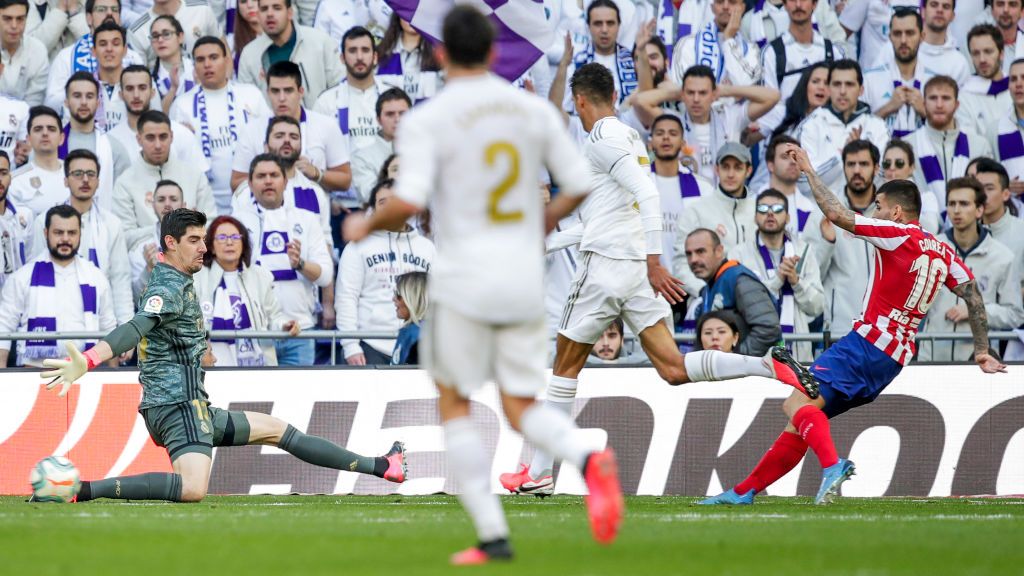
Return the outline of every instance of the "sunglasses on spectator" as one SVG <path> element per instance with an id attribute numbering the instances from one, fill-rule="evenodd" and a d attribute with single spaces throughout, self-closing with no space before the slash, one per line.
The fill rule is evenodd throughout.
<path id="1" fill-rule="evenodd" d="M 885 159 L 882 163 L 882 167 L 887 170 L 893 167 L 894 164 L 897 169 L 903 169 L 907 164 L 905 160 L 901 159 L 889 160 L 891 159 Z"/>
<path id="2" fill-rule="evenodd" d="M 780 214 L 786 211 L 786 207 L 782 204 L 761 204 L 756 207 L 757 213 L 762 214 L 767 214 L 770 212 L 774 214 Z"/>
<path id="3" fill-rule="evenodd" d="M 214 236 L 215 241 L 226 242 L 229 240 L 234 241 L 240 241 L 242 237 L 240 234 L 218 234 Z"/>

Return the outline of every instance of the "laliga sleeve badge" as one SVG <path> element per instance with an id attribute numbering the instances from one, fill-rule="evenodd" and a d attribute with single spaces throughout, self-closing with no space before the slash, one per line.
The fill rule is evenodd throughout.
<path id="1" fill-rule="evenodd" d="M 160 313 L 164 304 L 162 297 L 158 296 L 151 296 L 146 302 L 144 307 L 144 311 L 158 314 Z"/>

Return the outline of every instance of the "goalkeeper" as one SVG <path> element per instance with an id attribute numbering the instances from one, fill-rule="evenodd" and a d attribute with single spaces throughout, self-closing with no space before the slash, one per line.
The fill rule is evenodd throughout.
<path id="1" fill-rule="evenodd" d="M 390 452 L 380 458 L 357 455 L 323 438 L 304 434 L 280 419 L 262 413 L 223 410 L 210 406 L 204 386 L 204 372 L 200 364 L 207 343 L 203 316 L 194 289 L 192 275 L 203 267 L 205 214 L 187 209 L 177 209 L 165 216 L 161 224 L 161 246 L 166 260 L 155 267 L 141 302 L 142 308 L 131 321 L 117 328 L 84 354 L 71 344 L 67 346 L 70 357 L 64 360 L 48 359 L 43 364 L 52 369 L 42 372 L 42 378 L 52 378 L 48 390 L 61 384 L 60 396 L 65 395 L 70 385 L 90 369 L 138 345 L 142 399 L 138 408 L 155 443 L 167 450 L 174 473 L 151 473 L 83 482 L 76 500 L 80 502 L 100 498 L 197 502 L 206 496 L 211 469 L 213 446 L 270 445 L 278 447 L 311 464 L 335 469 L 371 474 L 399 484 L 406 479 L 404 446 L 396 441 Z"/>

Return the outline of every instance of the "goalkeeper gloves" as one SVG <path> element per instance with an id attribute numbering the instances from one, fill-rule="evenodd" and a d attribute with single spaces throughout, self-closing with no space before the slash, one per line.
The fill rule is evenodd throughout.
<path id="1" fill-rule="evenodd" d="M 64 359 L 47 359 L 43 361 L 44 366 L 52 369 L 41 373 L 42 378 L 53 378 L 46 386 L 49 391 L 59 384 L 62 386 L 58 396 L 65 396 L 71 384 L 87 372 L 96 367 L 99 362 L 98 356 L 94 348 L 86 351 L 83 355 L 73 343 L 67 341 L 66 348 L 70 356 Z"/>

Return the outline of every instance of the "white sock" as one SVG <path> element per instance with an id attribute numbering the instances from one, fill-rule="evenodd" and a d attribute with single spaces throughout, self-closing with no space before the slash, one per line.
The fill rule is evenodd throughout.
<path id="1" fill-rule="evenodd" d="M 556 376 L 552 376 L 547 393 L 546 405 L 551 407 L 571 418 L 579 380 Z M 529 470 L 530 478 L 536 479 L 553 474 L 554 457 L 545 451 L 535 442 L 537 449 L 534 454 Z"/>
<path id="2" fill-rule="evenodd" d="M 585 460 L 593 448 L 585 442 L 582 435 L 571 419 L 548 405 L 536 403 L 522 413 L 520 424 L 523 435 L 539 449 L 551 454 L 560 460 L 570 462 L 582 472 Z"/>
<path id="3" fill-rule="evenodd" d="M 683 356 L 688 379 L 693 382 L 726 380 L 750 376 L 760 376 L 772 378 L 773 374 L 763 363 L 762 358 L 718 351 L 705 350 L 687 353 Z"/>
<path id="4" fill-rule="evenodd" d="M 459 485 L 459 500 L 473 521 L 479 540 L 485 542 L 508 537 L 509 531 L 500 500 L 491 490 L 489 476 L 490 468 L 486 450 L 469 416 L 448 420 L 444 425 L 447 457 L 451 475 Z"/>

